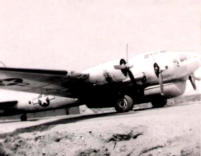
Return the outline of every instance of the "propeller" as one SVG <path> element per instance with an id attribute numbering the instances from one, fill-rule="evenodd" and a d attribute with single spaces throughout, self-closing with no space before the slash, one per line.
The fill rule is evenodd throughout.
<path id="1" fill-rule="evenodd" d="M 129 66 L 128 63 L 128 43 L 126 46 L 126 60 L 122 58 L 121 60 L 120 58 L 120 61 L 119 65 L 115 65 L 114 68 L 118 70 L 127 70 L 133 67 L 131 66 Z"/>
<path id="2" fill-rule="evenodd" d="M 193 72 L 189 77 L 189 80 L 194 90 L 198 89 L 197 88 L 196 81 L 201 81 L 201 67 L 199 68 L 195 71 L 194 70 L 194 74 Z"/>
<path id="3" fill-rule="evenodd" d="M 124 74 L 123 75 L 127 77 L 128 76 L 132 82 L 132 83 L 135 87 L 137 86 L 135 78 L 133 74 L 130 69 L 134 66 L 128 64 L 128 43 L 126 46 L 126 60 L 122 58 L 123 59 L 120 59 L 119 65 L 114 65 L 114 68 L 118 70 L 122 70 L 120 71 Z"/>
<path id="4" fill-rule="evenodd" d="M 154 70 L 159 82 L 161 95 L 163 96 L 164 95 L 164 91 L 163 78 L 163 74 L 162 76 L 163 69 L 162 71 L 157 63 L 153 63 L 155 64 L 152 66 L 154 66 Z"/>
<path id="5" fill-rule="evenodd" d="M 196 81 L 201 81 L 201 74 L 200 76 L 201 72 L 200 70 L 201 68 L 199 70 L 198 68 L 198 70 L 193 73 L 192 76 Z"/>
<path id="6" fill-rule="evenodd" d="M 121 71 L 124 75 L 124 76 L 128 77 L 127 76 L 130 78 L 134 85 L 136 85 L 136 82 L 133 74 L 130 69 L 133 67 L 130 65 L 128 65 L 127 61 L 124 59 L 120 59 L 120 61 L 119 65 L 114 65 L 114 68 L 118 70 L 122 70 Z"/>
<path id="7" fill-rule="evenodd" d="M 194 90 L 198 89 L 197 88 L 195 80 L 200 80 L 198 79 L 197 79 L 193 74 L 189 76 L 189 79 Z"/>
<path id="8" fill-rule="evenodd" d="M 132 66 L 128 65 L 126 60 L 124 59 L 120 59 L 120 61 L 119 65 L 114 65 L 114 68 L 118 70 L 123 70 L 132 68 Z"/>

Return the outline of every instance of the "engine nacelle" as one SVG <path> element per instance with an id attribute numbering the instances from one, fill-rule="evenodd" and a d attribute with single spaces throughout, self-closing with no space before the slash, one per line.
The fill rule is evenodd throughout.
<path id="1" fill-rule="evenodd" d="M 169 97 L 174 97 L 182 95 L 185 91 L 186 85 L 186 81 L 176 81 L 178 82 L 173 82 L 164 84 L 164 90 L 163 92 L 165 97 L 171 98 Z M 144 95 L 147 96 L 154 96 L 159 95 L 161 94 L 160 85 L 156 85 L 149 87 L 145 88 Z"/>

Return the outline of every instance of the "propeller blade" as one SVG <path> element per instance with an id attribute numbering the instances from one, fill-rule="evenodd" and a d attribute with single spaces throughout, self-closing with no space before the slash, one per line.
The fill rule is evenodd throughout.
<path id="1" fill-rule="evenodd" d="M 125 59 L 121 59 L 120 62 L 120 64 L 118 65 L 114 65 L 114 68 L 118 70 L 125 70 L 129 69 L 133 67 L 132 65 L 128 65 L 127 61 Z"/>
<path id="2" fill-rule="evenodd" d="M 123 70 L 132 68 L 134 66 L 129 65 L 131 66 L 125 65 L 114 65 L 114 68 L 118 70 Z"/>
<path id="3" fill-rule="evenodd" d="M 193 73 L 192 78 L 197 81 L 201 81 L 201 78 L 197 76 L 196 77 Z"/>
<path id="4" fill-rule="evenodd" d="M 189 79 L 190 81 L 194 90 L 196 90 L 197 89 L 194 77 L 191 75 L 190 74 Z"/>
<path id="5" fill-rule="evenodd" d="M 160 91 L 162 96 L 164 95 L 164 90 L 163 81 L 162 70 L 160 70 L 160 68 L 158 64 L 156 63 L 154 63 L 153 68 L 154 66 L 154 71 L 156 75 L 158 78 L 159 83 L 160 87 Z"/>
<path id="6" fill-rule="evenodd" d="M 127 69 L 127 66 L 125 65 L 114 65 L 114 68 L 118 70 L 122 70 Z"/>
<path id="7" fill-rule="evenodd" d="M 160 90 L 162 97 L 164 95 L 164 91 L 163 80 L 162 72 L 160 72 L 159 75 L 158 79 L 159 79 Z"/>
<path id="8" fill-rule="evenodd" d="M 132 65 L 128 65 L 126 60 L 125 59 L 121 59 L 119 63 L 119 65 L 114 65 L 114 68 L 118 70 L 122 70 L 120 71 L 122 72 L 124 76 L 129 77 L 129 78 L 135 87 L 136 86 L 137 86 L 135 78 L 131 70 L 129 69 L 133 67 Z"/>
<path id="9" fill-rule="evenodd" d="M 118 70 L 124 70 L 128 68 L 127 65 L 127 63 L 125 59 L 121 59 L 119 65 L 114 65 L 114 68 Z"/>
<path id="10" fill-rule="evenodd" d="M 131 73 L 130 69 L 127 69 L 127 72 L 130 79 L 133 83 L 135 85 L 136 85 L 136 81 L 134 76 L 132 72 Z"/>
<path id="11" fill-rule="evenodd" d="M 195 77 L 194 78 L 195 80 L 200 81 L 201 81 L 201 78 Z"/>
<path id="12" fill-rule="evenodd" d="M 154 65 L 154 71 L 157 77 L 159 77 L 160 72 L 160 68 L 158 64 L 156 63 L 154 63 L 153 67 Z"/>

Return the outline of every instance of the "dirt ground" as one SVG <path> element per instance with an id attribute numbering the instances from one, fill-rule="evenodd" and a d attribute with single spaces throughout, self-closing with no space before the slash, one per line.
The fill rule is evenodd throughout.
<path id="1" fill-rule="evenodd" d="M 150 109 L 133 111 L 128 113 L 118 114 L 112 112 L 95 115 L 85 115 L 81 117 L 77 117 L 43 125 L 36 126 L 33 128 L 27 128 L 2 137 L 2 141 L 0 144 L 0 155 L 10 155 L 23 156 L 27 155 L 42 156 L 109 156 L 155 156 L 159 155 L 166 156 L 201 156 L 201 102 L 188 102 L 157 109 Z"/>

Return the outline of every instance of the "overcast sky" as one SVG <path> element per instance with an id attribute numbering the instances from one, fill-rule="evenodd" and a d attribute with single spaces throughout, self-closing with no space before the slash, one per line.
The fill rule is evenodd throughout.
<path id="1" fill-rule="evenodd" d="M 42 68 L 63 69 L 68 69 L 80 71 L 97 64 L 107 61 L 125 56 L 126 43 L 129 43 L 129 55 L 133 56 L 142 52 L 159 50 L 200 51 L 201 49 L 201 3 L 196 0 L 104 0 L 17 0 L 0 0 L 0 59 L 9 66 L 22 67 Z"/>
<path id="2" fill-rule="evenodd" d="M 76 70 L 80 71 L 98 64 L 125 56 L 126 43 L 129 43 L 129 57 L 143 52 L 163 50 L 190 51 L 201 51 L 201 0 L 100 0 L 16 0 L 0 0 L 0 60 L 9 66 L 20 67 L 38 68 L 61 69 Z M 192 87 L 188 86 L 188 91 L 192 92 Z"/>

